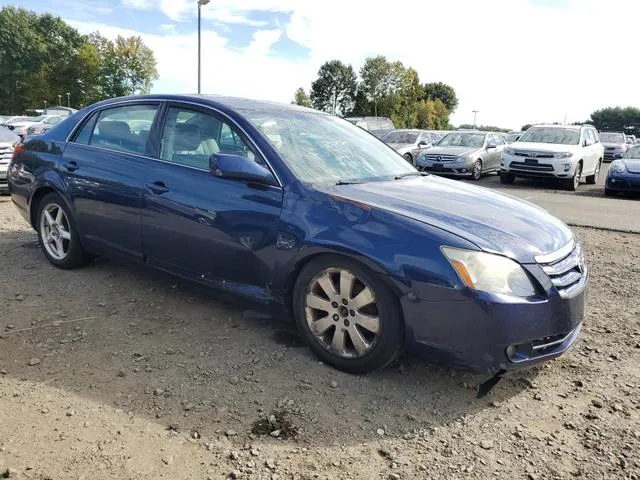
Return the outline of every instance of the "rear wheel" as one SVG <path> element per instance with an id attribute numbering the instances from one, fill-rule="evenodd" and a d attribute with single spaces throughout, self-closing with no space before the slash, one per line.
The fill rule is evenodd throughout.
<path id="1" fill-rule="evenodd" d="M 378 277 L 375 273 L 355 262 L 339 256 L 324 256 L 313 260 L 302 269 L 294 289 L 294 311 L 298 328 L 310 347 L 319 358 L 338 369 L 352 373 L 364 373 L 382 368 L 394 359 L 400 351 L 403 338 L 403 324 L 399 307 L 391 291 Z"/>
<path id="2" fill-rule="evenodd" d="M 599 177 L 601 166 L 601 161 L 599 161 L 596 167 L 594 174 L 586 177 L 586 183 L 589 184 L 593 185 L 597 183 Z"/>
<path id="3" fill-rule="evenodd" d="M 513 184 L 515 180 L 515 176 L 511 174 L 507 173 L 499 172 L 500 180 L 502 184 Z"/>
<path id="4" fill-rule="evenodd" d="M 39 204 L 37 217 L 38 221 L 37 226 L 39 239 L 43 252 L 49 261 L 58 268 L 67 269 L 77 268 L 88 263 L 89 257 L 81 244 L 72 216 L 66 204 L 60 195 L 56 193 L 49 193 L 42 198 Z"/>
<path id="5" fill-rule="evenodd" d="M 477 181 L 481 178 L 482 174 L 482 162 L 481 160 L 477 160 L 474 164 L 472 169 L 471 178 L 472 180 Z"/>
<path id="6" fill-rule="evenodd" d="M 579 163 L 576 168 L 576 170 L 573 177 L 564 181 L 564 185 L 567 190 L 574 191 L 578 189 L 580 183 L 583 165 Z"/>

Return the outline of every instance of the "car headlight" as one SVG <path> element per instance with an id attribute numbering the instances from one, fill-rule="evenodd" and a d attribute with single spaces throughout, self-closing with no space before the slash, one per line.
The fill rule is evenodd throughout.
<path id="1" fill-rule="evenodd" d="M 609 173 L 624 173 L 627 171 L 625 163 L 622 161 L 616 160 L 611 163 L 609 169 Z"/>
<path id="2" fill-rule="evenodd" d="M 559 159 L 569 158 L 573 155 L 572 154 L 571 152 L 558 152 L 553 154 L 554 158 Z"/>
<path id="3" fill-rule="evenodd" d="M 503 151 L 503 152 L 508 155 L 515 155 L 515 149 L 511 148 L 508 148 Z"/>
<path id="4" fill-rule="evenodd" d="M 499 255 L 448 247 L 442 247 L 442 251 L 462 280 L 469 287 L 477 290 L 500 294 L 507 294 L 519 297 L 528 297 L 536 294 L 536 289 L 522 267 L 514 261 Z"/>

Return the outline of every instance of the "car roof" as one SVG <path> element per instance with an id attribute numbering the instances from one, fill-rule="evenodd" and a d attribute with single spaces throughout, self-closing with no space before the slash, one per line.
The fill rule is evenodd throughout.
<path id="1" fill-rule="evenodd" d="M 593 125 L 573 125 L 551 124 L 537 124 L 532 126 L 532 128 L 535 127 L 555 128 L 572 129 L 578 130 L 584 127 L 589 127 L 594 128 Z"/>

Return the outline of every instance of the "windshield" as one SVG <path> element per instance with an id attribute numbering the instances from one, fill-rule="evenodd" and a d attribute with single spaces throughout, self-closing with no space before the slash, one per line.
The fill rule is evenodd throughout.
<path id="1" fill-rule="evenodd" d="M 578 145 L 580 138 L 580 130 L 578 129 L 551 127 L 532 127 L 523 134 L 519 141 L 524 143 L 528 142 L 533 143 L 562 144 L 565 145 Z"/>
<path id="2" fill-rule="evenodd" d="M 241 113 L 259 129 L 279 152 L 288 166 L 301 181 L 308 183 L 358 182 L 377 179 L 386 179 L 407 173 L 416 172 L 415 168 L 390 148 L 367 132 L 340 118 L 324 114 L 265 108 L 239 109 Z"/>
<path id="3" fill-rule="evenodd" d="M 512 143 L 518 141 L 519 137 L 523 134 L 511 134 L 507 136 L 506 140 L 508 143 Z"/>
<path id="4" fill-rule="evenodd" d="M 605 133 L 600 133 L 600 141 L 603 143 L 615 143 L 620 144 L 625 143 L 625 138 L 623 134 L 621 133 L 611 133 L 603 132 Z"/>
<path id="5" fill-rule="evenodd" d="M 638 146 L 634 146 L 628 149 L 625 153 L 624 158 L 633 159 L 640 159 L 640 145 Z"/>
<path id="6" fill-rule="evenodd" d="M 62 121 L 62 117 L 52 117 L 45 120 L 44 123 L 54 125 L 56 125 Z"/>
<path id="7" fill-rule="evenodd" d="M 382 139 L 385 143 L 389 143 L 408 144 L 415 143 L 418 137 L 418 132 L 403 132 L 395 131 L 389 133 L 385 135 Z"/>
<path id="8" fill-rule="evenodd" d="M 437 146 L 452 146 L 475 147 L 479 148 L 483 146 L 485 140 L 486 134 L 472 133 L 449 133 L 438 142 Z"/>
<path id="9" fill-rule="evenodd" d="M 14 117 L 16 118 L 12 118 L 8 123 L 9 124 L 18 123 L 28 121 L 32 121 L 30 120 L 34 117 Z"/>

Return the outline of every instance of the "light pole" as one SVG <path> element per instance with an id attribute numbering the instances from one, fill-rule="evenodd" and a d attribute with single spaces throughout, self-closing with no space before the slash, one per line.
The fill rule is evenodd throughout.
<path id="1" fill-rule="evenodd" d="M 198 78 L 197 93 L 200 94 L 201 92 L 201 8 L 211 2 L 208 0 L 198 0 Z"/>
<path id="2" fill-rule="evenodd" d="M 472 113 L 474 114 L 474 118 L 473 125 L 474 131 L 476 128 L 476 123 L 477 113 L 479 113 L 479 111 L 477 110 L 473 110 Z"/>
<path id="3" fill-rule="evenodd" d="M 62 95 L 58 94 L 58 106 L 61 106 L 61 101 Z"/>
<path id="4" fill-rule="evenodd" d="M 68 108 L 70 108 L 70 93 L 68 92 L 66 93 L 67 99 Z"/>
<path id="5" fill-rule="evenodd" d="M 46 116 L 47 112 L 47 102 L 48 101 L 44 100 L 44 113 Z"/>

